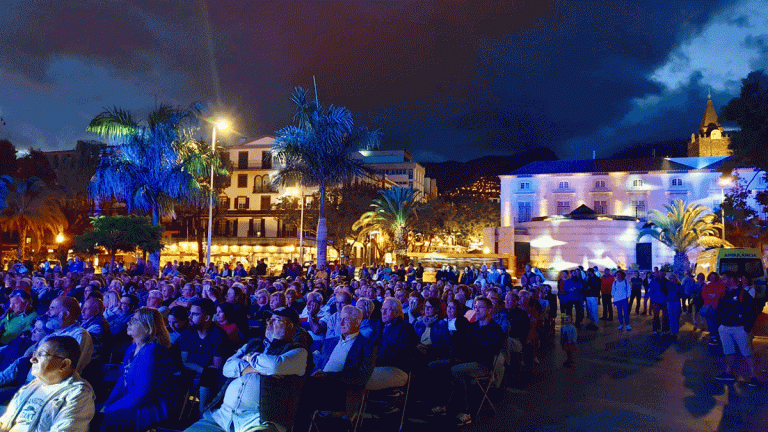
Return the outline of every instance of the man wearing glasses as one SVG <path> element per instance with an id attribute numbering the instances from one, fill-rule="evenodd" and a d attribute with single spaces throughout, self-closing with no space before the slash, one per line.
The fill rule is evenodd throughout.
<path id="1" fill-rule="evenodd" d="M 282 307 L 274 310 L 267 322 L 265 337 L 251 340 L 228 359 L 223 368 L 223 374 L 230 380 L 211 404 L 211 410 L 205 412 L 202 419 L 188 428 L 186 432 L 232 431 L 241 432 L 256 430 L 277 430 L 274 425 L 266 422 L 277 423 L 289 429 L 294 418 L 290 411 L 294 411 L 295 401 L 303 383 L 302 377 L 306 371 L 308 353 L 307 348 L 292 340 L 299 326 L 299 315 L 292 307 Z"/>
<path id="2" fill-rule="evenodd" d="M 34 353 L 30 360 L 32 364 L 31 373 L 35 376 L 34 380 L 20 389 L 13 398 L 0 419 L 0 430 L 38 431 L 55 432 L 59 431 L 78 432 L 87 432 L 94 413 L 94 392 L 90 385 L 76 372 L 80 356 L 80 346 L 74 338 L 69 336 L 52 336 L 44 341 Z"/>

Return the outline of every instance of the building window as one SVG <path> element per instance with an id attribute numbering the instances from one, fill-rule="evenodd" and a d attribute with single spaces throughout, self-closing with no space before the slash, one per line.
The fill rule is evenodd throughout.
<path id="1" fill-rule="evenodd" d="M 520 190 L 525 191 L 527 191 L 531 189 L 531 183 L 529 182 L 521 182 L 520 185 Z"/>
<path id="2" fill-rule="evenodd" d="M 635 217 L 639 217 L 638 218 L 647 216 L 646 215 L 646 208 L 645 201 L 643 200 L 634 200 L 630 203 L 632 203 L 632 207 L 634 211 Z"/>
<path id="3" fill-rule="evenodd" d="M 220 196 L 219 199 L 218 208 L 225 210 L 229 210 L 230 208 L 230 200 L 228 197 L 224 196 Z"/>
<path id="4" fill-rule="evenodd" d="M 410 189 L 413 189 L 413 182 L 409 182 L 408 185 Z"/>
<path id="5" fill-rule="evenodd" d="M 238 184 L 237 182 L 238 188 L 247 188 L 247 174 L 238 174 Z"/>
<path id="6" fill-rule="evenodd" d="M 408 177 L 411 181 L 414 177 L 414 173 L 413 170 L 409 170 L 408 173 Z"/>
<path id="7" fill-rule="evenodd" d="M 673 187 L 676 186 L 682 186 L 683 184 L 683 179 L 681 178 L 673 178 L 671 184 Z"/>
<path id="8" fill-rule="evenodd" d="M 559 182 L 559 189 L 569 189 L 569 182 L 565 181 L 563 182 Z"/>
<path id="9" fill-rule="evenodd" d="M 249 199 L 250 198 L 241 196 L 242 197 L 237 197 L 236 202 L 236 209 L 241 210 L 248 210 L 249 208 Z"/>
<path id="10" fill-rule="evenodd" d="M 607 201 L 603 200 L 599 201 L 594 201 L 594 209 L 595 213 L 600 214 L 608 214 L 608 208 Z"/>
<path id="11" fill-rule="evenodd" d="M 271 196 L 269 195 L 262 195 L 260 199 L 260 210 L 270 210 L 271 208 Z"/>
<path id="12" fill-rule="evenodd" d="M 595 182 L 595 188 L 605 188 L 605 181 L 603 180 L 599 180 Z"/>
<path id="13" fill-rule="evenodd" d="M 643 180 L 641 179 L 634 179 L 633 182 L 632 186 L 637 188 L 639 187 L 643 187 Z"/>
<path id="14" fill-rule="evenodd" d="M 248 169 L 248 152 L 246 151 L 242 151 L 238 152 L 238 169 Z"/>
<path id="15" fill-rule="evenodd" d="M 531 213 L 531 203 L 527 202 L 519 202 L 518 205 L 518 219 L 517 217 L 518 222 L 526 222 L 530 221 L 532 216 Z"/>
<path id="16" fill-rule="evenodd" d="M 267 151 L 263 151 L 265 152 L 262 152 L 262 169 L 271 169 L 272 167 L 272 161 L 271 152 Z"/>
<path id="17" fill-rule="evenodd" d="M 557 201 L 557 215 L 565 215 L 569 213 L 570 213 L 570 202 L 568 201 Z"/>

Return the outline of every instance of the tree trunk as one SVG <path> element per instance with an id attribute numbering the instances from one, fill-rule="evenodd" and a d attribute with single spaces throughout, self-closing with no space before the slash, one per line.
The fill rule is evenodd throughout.
<path id="1" fill-rule="evenodd" d="M 110 248 L 110 274 L 114 274 L 115 262 L 116 252 L 116 248 L 112 247 L 114 248 Z"/>
<path id="2" fill-rule="evenodd" d="M 197 244 L 198 256 L 198 263 L 205 262 L 205 255 L 203 252 L 203 245 L 204 235 L 200 218 L 201 214 L 197 214 L 194 219 L 195 219 L 195 235 Z"/>
<path id="3" fill-rule="evenodd" d="M 150 254 L 150 260 L 156 273 L 152 275 L 156 277 L 160 268 L 160 264 L 161 252 L 157 251 Z M 152 208 L 152 224 L 156 226 L 160 224 L 160 210 L 157 204 L 154 204 Z"/>
<path id="4" fill-rule="evenodd" d="M 19 247 L 19 259 L 24 262 L 25 256 L 26 239 L 27 233 L 27 229 L 25 225 L 20 232 Z"/>
<path id="5" fill-rule="evenodd" d="M 326 193 L 324 184 L 320 184 L 320 197 L 319 218 L 317 228 L 316 242 L 317 260 L 317 266 L 325 266 L 327 262 L 327 229 L 325 215 L 325 197 Z"/>
<path id="6" fill-rule="evenodd" d="M 690 262 L 686 253 L 680 252 L 676 252 L 674 257 L 673 264 L 673 272 L 680 278 L 684 277 L 685 273 L 690 269 Z"/>

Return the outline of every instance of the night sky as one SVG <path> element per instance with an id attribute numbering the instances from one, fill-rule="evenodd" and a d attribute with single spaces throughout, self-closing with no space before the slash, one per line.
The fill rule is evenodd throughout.
<path id="1" fill-rule="evenodd" d="M 768 1 L 546 1 L 542 0 L 498 1 L 228 1 L 4 0 L 0 20 L 0 111 L 7 125 L 0 127 L 0 138 L 10 139 L 18 148 L 71 149 L 77 139 L 95 139 L 84 131 L 89 121 L 105 107 L 118 106 L 145 114 L 157 103 L 187 105 L 196 100 L 220 101 L 233 117 L 236 131 L 249 138 L 271 134 L 291 121 L 290 93 L 295 85 L 310 87 L 315 74 L 321 103 L 346 106 L 354 113 L 357 124 L 383 130 L 383 148 L 407 148 L 418 161 L 466 160 L 488 154 L 511 154 L 536 145 L 546 145 L 563 158 L 590 158 L 594 149 L 604 158 L 632 144 L 686 138 L 698 128 L 709 89 L 717 109 L 738 93 L 740 82 L 749 71 L 768 67 Z"/>

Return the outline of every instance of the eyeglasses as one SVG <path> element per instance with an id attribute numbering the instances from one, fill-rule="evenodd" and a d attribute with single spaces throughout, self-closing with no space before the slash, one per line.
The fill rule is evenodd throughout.
<path id="1" fill-rule="evenodd" d="M 65 357 L 60 356 L 45 352 L 36 351 L 33 355 L 33 357 L 40 358 L 51 357 L 55 358 L 64 359 Z"/>

